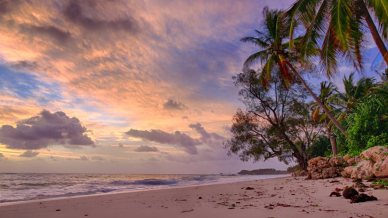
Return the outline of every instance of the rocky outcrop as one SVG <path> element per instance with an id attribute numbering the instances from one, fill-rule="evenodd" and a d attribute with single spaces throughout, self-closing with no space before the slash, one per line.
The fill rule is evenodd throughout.
<path id="1" fill-rule="evenodd" d="M 353 157 L 352 157 L 349 155 L 345 155 L 343 158 L 346 162 L 348 166 L 353 166 L 357 164 L 357 163 L 361 161 L 361 158 L 359 156 Z"/>
<path id="2" fill-rule="evenodd" d="M 308 161 L 308 178 L 311 179 L 319 179 L 332 178 L 340 176 L 343 170 L 347 165 L 346 161 L 341 157 L 337 156 L 335 157 L 319 157 L 313 158 Z"/>
<path id="3" fill-rule="evenodd" d="M 342 173 L 342 176 L 351 178 L 356 179 L 367 179 L 375 177 L 382 178 L 388 178 L 388 147 L 380 146 L 376 146 L 366 150 L 362 152 L 358 160 L 356 159 L 354 164 L 349 164 L 349 166 L 344 169 Z"/>

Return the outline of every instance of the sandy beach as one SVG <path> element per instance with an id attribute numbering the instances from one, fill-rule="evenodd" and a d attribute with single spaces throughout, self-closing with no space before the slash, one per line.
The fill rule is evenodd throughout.
<path id="1" fill-rule="evenodd" d="M 306 180 L 302 178 L 287 177 L 283 178 L 262 180 L 225 184 L 211 185 L 136 192 L 72 198 L 67 199 L 38 201 L 27 203 L 20 203 L 0 206 L 0 218 L 22 218 L 90 217 L 101 218 L 126 217 L 147 218 L 156 217 L 160 218 L 189 217 L 388 217 L 388 190 L 367 189 L 365 193 L 376 196 L 378 201 L 351 204 L 349 200 L 339 197 L 328 197 L 334 189 L 352 185 L 352 181 L 343 178 L 320 180 Z"/>

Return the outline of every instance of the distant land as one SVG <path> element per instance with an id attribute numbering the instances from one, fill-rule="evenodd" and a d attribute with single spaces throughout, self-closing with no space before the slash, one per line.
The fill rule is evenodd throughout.
<path id="1" fill-rule="evenodd" d="M 288 172 L 286 171 L 278 170 L 271 168 L 266 168 L 268 169 L 264 169 L 246 170 L 242 170 L 239 172 L 237 173 L 240 175 L 272 175 L 283 174 L 287 174 Z"/>

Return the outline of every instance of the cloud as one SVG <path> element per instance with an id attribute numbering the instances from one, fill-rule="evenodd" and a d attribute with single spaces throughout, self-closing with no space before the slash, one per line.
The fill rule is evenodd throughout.
<path id="1" fill-rule="evenodd" d="M 176 101 L 172 99 L 168 99 L 163 105 L 164 109 L 171 110 L 182 110 L 187 108 L 183 103 Z"/>
<path id="2" fill-rule="evenodd" d="M 140 138 L 144 140 L 155 142 L 163 144 L 175 145 L 181 148 L 185 151 L 190 154 L 197 154 L 198 152 L 196 146 L 197 145 L 198 145 L 202 142 L 198 141 L 200 140 L 194 139 L 188 135 L 179 131 L 175 131 L 174 133 L 168 133 L 161 130 L 156 130 L 154 129 L 149 131 L 145 130 L 140 130 L 132 129 L 125 133 L 132 137 L 136 138 Z"/>
<path id="3" fill-rule="evenodd" d="M 44 109 L 39 115 L 25 120 L 19 121 L 15 127 L 8 125 L 4 125 L 0 127 L 0 143 L 5 144 L 7 148 L 16 149 L 38 149 L 45 148 L 51 145 L 57 144 L 64 145 L 68 147 L 77 147 L 81 145 L 89 146 L 93 146 L 94 142 L 92 140 L 86 133 L 87 129 L 81 125 L 80 121 L 76 117 L 70 118 L 64 112 L 58 111 L 60 112 L 51 113 Z"/>
<path id="4" fill-rule="evenodd" d="M 32 36 L 40 35 L 44 37 L 48 37 L 55 40 L 58 42 L 64 43 L 66 41 L 71 38 L 71 34 L 67 31 L 64 31 L 56 27 L 52 26 L 45 26 L 25 25 L 21 25 L 20 28 L 20 30 L 24 32 L 25 34 L 34 35 Z"/>
<path id="5" fill-rule="evenodd" d="M 97 1 L 85 1 L 88 3 L 80 5 L 81 1 L 70 1 L 70 2 L 63 12 L 64 16 L 70 21 L 81 26 L 86 29 L 91 30 L 121 30 L 131 32 L 136 32 L 138 29 L 138 25 L 135 19 L 129 16 L 122 18 L 111 20 L 96 19 L 89 15 L 92 13 L 85 14 L 86 7 L 90 11 L 97 12 L 93 9 L 97 8 Z"/>
<path id="6" fill-rule="evenodd" d="M 156 148 L 157 147 L 151 146 L 142 145 L 138 147 L 133 151 L 138 152 L 156 152 L 160 151 Z"/>
<path id="7" fill-rule="evenodd" d="M 40 153 L 35 151 L 29 150 L 26 151 L 18 156 L 22 157 L 26 157 L 28 158 L 37 156 L 37 155 Z"/>
<path id="8" fill-rule="evenodd" d="M 189 127 L 197 131 L 198 135 L 199 133 L 201 137 L 201 141 L 204 143 L 211 143 L 215 141 L 221 141 L 225 140 L 225 137 L 219 135 L 215 133 L 211 133 L 207 132 L 203 126 L 199 123 L 195 123 L 197 124 L 190 124 Z"/>
<path id="9" fill-rule="evenodd" d="M 202 144 L 213 146 L 222 144 L 225 139 L 223 136 L 213 133 L 206 131 L 204 127 L 200 123 L 190 124 L 189 127 L 195 130 L 201 137 L 197 139 L 179 131 L 175 131 L 174 133 L 168 133 L 161 130 L 154 129 L 150 130 L 140 130 L 132 129 L 125 133 L 132 137 L 154 142 L 171 145 L 175 145 L 183 149 L 190 154 L 197 154 L 198 151 L 196 146 Z M 141 146 L 134 151 L 143 152 L 157 151 L 157 147 Z"/>

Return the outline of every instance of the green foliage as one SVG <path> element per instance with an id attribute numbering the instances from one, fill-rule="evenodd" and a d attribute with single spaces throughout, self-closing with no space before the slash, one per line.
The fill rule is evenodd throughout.
<path id="1" fill-rule="evenodd" d="M 291 39 L 290 42 L 290 47 L 296 47 L 293 42 L 292 38 L 298 26 L 297 22 L 302 23 L 306 31 L 303 37 L 302 51 L 307 47 L 319 47 L 321 64 L 329 77 L 336 72 L 338 61 L 344 57 L 355 66 L 357 70 L 363 69 L 363 44 L 366 40 L 366 32 L 364 26 L 364 22 L 369 20 L 366 18 L 370 16 L 378 22 L 382 37 L 375 33 L 373 37 L 378 37 L 386 40 L 388 36 L 388 1 L 384 0 L 355 0 L 351 1 L 347 0 L 297 0 L 287 12 L 291 22 L 289 34 Z M 374 25 L 373 22 L 367 26 Z"/>
<path id="2" fill-rule="evenodd" d="M 360 152 L 365 149 L 378 145 L 388 145 L 388 121 L 384 116 L 388 114 L 388 110 L 385 96 L 373 95 L 368 97 L 361 103 L 357 106 L 354 113 L 350 114 L 347 122 L 349 126 L 348 127 L 348 132 L 349 136 L 348 141 L 348 145 L 351 151 Z"/>
<path id="3" fill-rule="evenodd" d="M 331 148 L 329 139 L 325 136 L 319 136 L 317 140 L 313 142 L 312 146 L 308 148 L 308 153 L 310 158 L 316 157 L 319 156 L 329 156 L 331 153 Z"/>
<path id="4" fill-rule="evenodd" d="M 348 136 L 347 140 L 337 132 L 337 143 L 339 141 L 341 153 L 347 153 L 352 155 L 356 155 L 368 148 L 379 145 L 388 146 L 388 103 L 386 99 L 388 99 L 388 83 L 380 84 L 370 88 L 369 93 L 359 100 L 350 114 L 345 118 L 344 123 L 347 128 Z"/>
<path id="5" fill-rule="evenodd" d="M 260 81 L 259 74 L 253 70 L 248 70 L 235 76 L 235 83 L 240 89 L 239 94 L 245 105 L 245 110 L 238 110 L 233 119 L 233 124 L 230 130 L 232 135 L 230 139 L 224 142 L 229 154 L 236 154 L 244 161 L 252 160 L 257 161 L 263 159 L 276 158 L 286 164 L 295 159 L 304 170 L 307 166 L 308 155 L 307 150 L 319 135 L 321 128 L 317 128 L 319 124 L 312 122 L 309 112 L 309 104 L 306 103 L 306 98 L 303 94 L 301 87 L 295 84 L 286 89 L 281 83 L 280 72 L 274 73 L 273 81 L 266 89 Z"/>
<path id="6" fill-rule="evenodd" d="M 387 186 L 388 188 L 388 180 L 384 179 L 386 180 L 382 179 L 381 180 L 377 180 L 373 181 L 373 184 L 382 185 Z"/>

